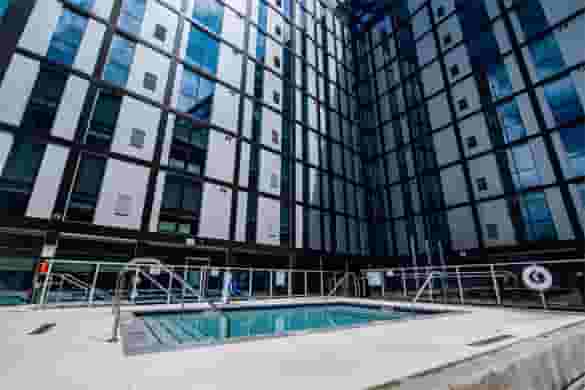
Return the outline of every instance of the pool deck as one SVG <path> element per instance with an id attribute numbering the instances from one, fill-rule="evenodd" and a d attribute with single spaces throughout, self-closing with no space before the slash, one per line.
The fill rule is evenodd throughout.
<path id="1" fill-rule="evenodd" d="M 84 389 L 135 390 L 188 389 L 289 389 L 302 390 L 325 389 L 364 389 L 409 377 L 492 351 L 585 321 L 585 315 L 552 312 L 442 305 L 416 304 L 417 308 L 467 311 L 420 320 L 408 320 L 331 332 L 307 334 L 167 352 L 130 356 L 123 355 L 122 343 L 112 344 L 105 341 L 111 336 L 112 316 L 110 308 L 73 308 L 39 311 L 24 307 L 0 308 L 0 389 L 50 389 L 71 390 Z M 338 298 L 309 298 L 251 302 L 255 305 L 282 303 L 316 303 L 320 302 L 393 304 L 389 302 Z M 45 323 L 57 323 L 53 329 L 44 334 L 32 336 L 27 333 Z M 491 344 L 476 346 L 467 345 L 500 335 L 515 336 Z M 186 304 L 186 308 L 197 309 L 205 304 Z M 156 310 L 156 305 L 139 309 Z M 123 312 L 138 308 L 124 307 Z"/>

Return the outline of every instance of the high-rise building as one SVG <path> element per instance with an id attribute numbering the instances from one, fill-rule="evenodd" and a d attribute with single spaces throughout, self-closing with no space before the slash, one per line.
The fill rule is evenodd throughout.
<path id="1" fill-rule="evenodd" d="M 580 0 L 441 0 L 353 1 L 345 5 L 313 0 L 0 0 L 0 290 L 24 288 L 39 257 L 124 260 L 137 256 L 154 256 L 170 263 L 185 263 L 185 259 L 206 256 L 216 263 L 282 267 L 340 266 L 349 258 L 353 264 L 410 264 L 411 254 L 427 254 L 431 262 L 465 253 L 471 258 L 517 253 L 560 253 L 567 256 L 583 253 L 585 219 L 585 4 Z"/>

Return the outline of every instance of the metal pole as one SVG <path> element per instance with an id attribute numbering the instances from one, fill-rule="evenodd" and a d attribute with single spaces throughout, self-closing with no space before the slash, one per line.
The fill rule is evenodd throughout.
<path id="1" fill-rule="evenodd" d="M 543 307 L 546 310 L 548 310 L 546 300 L 545 295 L 543 291 L 540 291 L 540 295 Z"/>
<path id="2" fill-rule="evenodd" d="M 292 295 L 292 270 L 289 270 L 288 273 L 289 278 L 288 289 L 288 297 L 291 297 Z"/>
<path id="3" fill-rule="evenodd" d="M 304 271 L 304 295 L 305 297 L 308 296 L 308 278 L 307 271 Z"/>
<path id="4" fill-rule="evenodd" d="M 251 299 L 253 292 L 253 270 L 251 269 L 249 269 L 249 296 Z"/>
<path id="5" fill-rule="evenodd" d="M 383 270 L 381 273 L 381 291 L 382 299 L 384 299 L 385 295 L 385 273 Z"/>
<path id="6" fill-rule="evenodd" d="M 200 275 L 199 292 L 199 296 L 198 301 L 201 301 L 203 297 L 204 291 L 204 273 L 205 267 L 204 269 L 203 267 L 199 269 Z"/>
<path id="7" fill-rule="evenodd" d="M 93 304 L 98 277 L 100 269 L 100 263 L 97 263 L 92 283 L 90 290 L 89 301 L 89 305 L 93 305 Z"/>
<path id="8" fill-rule="evenodd" d="M 402 282 L 403 292 L 403 296 L 407 297 L 407 286 L 403 268 L 400 269 Z"/>
<path id="9" fill-rule="evenodd" d="M 273 270 L 269 271 L 269 297 L 272 297 L 273 295 Z"/>
<path id="10" fill-rule="evenodd" d="M 433 299 L 434 294 L 433 289 L 433 273 L 432 268 L 426 268 L 426 269 L 431 277 L 430 278 L 429 289 L 428 289 L 430 297 L 431 302 L 434 302 L 434 297 Z"/>
<path id="11" fill-rule="evenodd" d="M 169 280 L 167 296 L 167 304 L 170 304 L 171 302 L 171 295 L 173 278 L 173 274 L 170 269 L 166 272 L 169 274 Z"/>
<path id="12" fill-rule="evenodd" d="M 320 288 L 321 296 L 324 296 L 324 274 L 322 270 L 320 272 Z"/>
<path id="13" fill-rule="evenodd" d="M 418 269 L 416 256 L 415 249 L 415 244 L 414 237 L 410 235 L 410 247 L 412 263 L 414 268 L 415 276 L 415 284 L 417 291 L 419 288 Z"/>
<path id="14" fill-rule="evenodd" d="M 459 267 L 456 267 L 456 271 L 458 286 L 460 302 L 463 306 L 464 302 L 464 296 L 461 278 Z"/>
<path id="15" fill-rule="evenodd" d="M 45 308 L 48 291 L 47 292 L 49 280 L 51 274 L 53 262 L 52 261 L 48 261 L 48 267 L 44 282 L 43 281 L 43 286 L 41 294 L 41 298 L 40 303 L 43 308 L 44 306 Z"/>
<path id="16" fill-rule="evenodd" d="M 501 305 L 501 300 L 499 288 L 497 282 L 495 275 L 494 265 L 492 263 L 490 266 L 490 271 L 494 289 L 496 296 L 497 304 L 500 305 Z"/>

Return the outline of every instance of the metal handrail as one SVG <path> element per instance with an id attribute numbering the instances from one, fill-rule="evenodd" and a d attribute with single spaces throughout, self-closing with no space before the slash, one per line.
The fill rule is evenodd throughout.
<path id="1" fill-rule="evenodd" d="M 421 286 L 417 292 L 417 293 L 412 301 L 414 303 L 416 303 L 419 298 L 430 283 L 434 276 L 439 276 L 442 274 L 439 272 L 431 272 L 425 280 L 425 281 L 422 286 Z"/>
<path id="2" fill-rule="evenodd" d="M 155 266 L 159 267 L 168 273 L 171 280 L 171 285 L 174 278 L 178 281 L 182 288 L 187 289 L 197 295 L 197 291 L 184 281 L 182 277 L 175 273 L 168 267 L 163 264 L 160 260 L 152 258 L 136 258 L 127 263 L 125 267 L 119 272 L 116 282 L 115 294 L 112 303 L 112 309 L 114 316 L 114 321 L 112 335 L 110 342 L 118 342 L 119 338 L 118 333 L 120 325 L 121 307 L 121 293 L 124 288 L 124 276 L 129 270 L 137 271 L 146 277 L 158 287 L 164 291 L 170 296 L 173 292 L 169 289 L 166 289 L 146 273 L 139 268 L 143 266 Z M 184 309 L 184 293 L 181 302 L 182 309 Z"/>
<path id="3" fill-rule="evenodd" d="M 337 280 L 337 281 L 334 286 L 329 292 L 327 296 L 329 297 L 335 294 L 339 287 L 347 281 L 346 279 L 353 277 L 353 281 L 354 293 L 355 296 L 360 296 L 360 294 L 359 279 L 355 273 L 351 272 L 347 272 L 341 279 Z"/>

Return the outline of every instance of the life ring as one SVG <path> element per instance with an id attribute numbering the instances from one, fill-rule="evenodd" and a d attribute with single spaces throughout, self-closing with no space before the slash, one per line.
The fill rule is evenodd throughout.
<path id="1" fill-rule="evenodd" d="M 549 289 L 552 287 L 553 279 L 552 275 L 549 270 L 542 266 L 534 265 L 525 268 L 522 273 L 522 279 L 527 288 L 537 291 L 544 291 Z"/>

